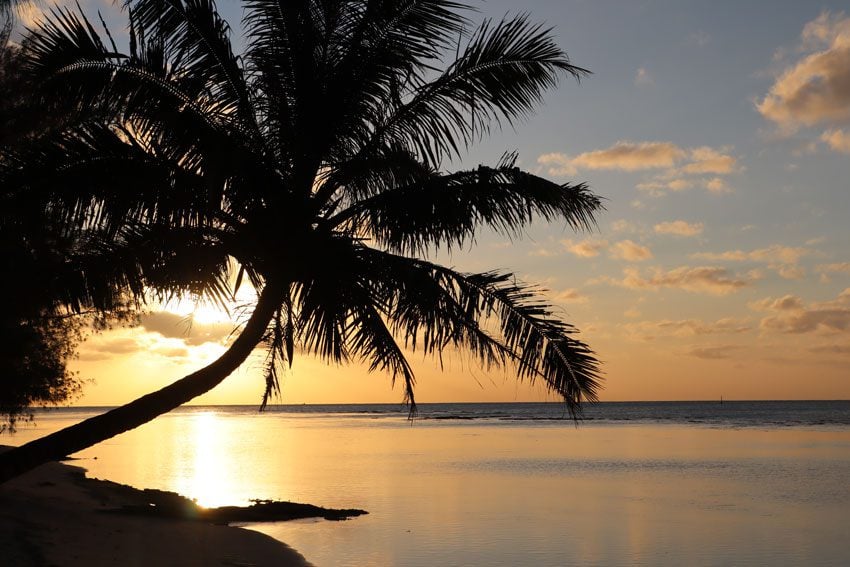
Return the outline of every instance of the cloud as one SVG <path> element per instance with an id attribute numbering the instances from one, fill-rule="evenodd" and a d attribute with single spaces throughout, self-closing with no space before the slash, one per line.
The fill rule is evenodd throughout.
<path id="1" fill-rule="evenodd" d="M 654 85 L 654 81 L 652 77 L 645 67 L 641 67 L 637 69 L 634 81 L 635 86 L 649 86 Z"/>
<path id="2" fill-rule="evenodd" d="M 185 342 L 179 339 L 165 337 L 158 333 L 151 333 L 139 327 L 132 328 L 122 328 L 97 334 L 82 344 L 79 353 L 79 360 L 88 362 L 106 360 L 118 357 L 126 356 L 141 352 L 171 358 L 185 358 L 189 356 L 190 352 Z"/>
<path id="3" fill-rule="evenodd" d="M 805 278 L 806 272 L 803 268 L 796 265 L 781 265 L 777 266 L 769 266 L 773 269 L 784 279 L 791 280 L 799 280 Z"/>
<path id="4" fill-rule="evenodd" d="M 764 117 L 773 122 L 786 132 L 792 132 L 802 126 L 812 126 L 820 124 L 833 124 L 850 120 L 850 18 L 823 12 L 814 21 L 807 23 L 802 32 L 803 45 L 810 53 L 784 70 L 777 78 L 764 98 L 756 102 L 756 108 Z"/>
<path id="5" fill-rule="evenodd" d="M 795 264 L 804 256 L 812 252 L 806 248 L 798 247 L 790 247 L 778 245 L 773 245 L 769 247 L 749 251 L 735 250 L 717 253 L 705 252 L 691 254 L 691 258 L 711 260 L 716 261 L 720 260 L 731 261 L 751 261 L 769 263 Z"/>
<path id="6" fill-rule="evenodd" d="M 811 250 L 801 247 L 790 247 L 778 245 L 748 251 L 734 250 L 717 253 L 706 252 L 691 254 L 691 258 L 718 261 L 726 261 L 743 262 L 747 261 L 765 263 L 769 269 L 774 270 L 782 279 L 797 280 L 804 278 L 806 273 L 804 269 L 797 265 L 800 259 L 804 256 L 811 254 Z"/>
<path id="7" fill-rule="evenodd" d="M 539 155 L 537 159 L 537 163 L 543 166 L 547 167 L 548 174 L 554 176 L 574 176 L 577 172 L 577 168 L 573 165 L 571 157 L 565 154 L 556 152 Z"/>
<path id="8" fill-rule="evenodd" d="M 79 350 L 79 359 L 85 361 L 105 360 L 117 356 L 133 353 L 138 351 L 140 347 L 138 340 L 134 337 L 109 334 L 98 335 L 84 342 Z"/>
<path id="9" fill-rule="evenodd" d="M 589 239 L 578 242 L 574 242 L 571 240 L 568 239 L 560 241 L 565 249 L 576 256 L 584 258 L 590 258 L 598 256 L 602 250 L 608 246 L 608 242 L 604 240 L 593 240 Z"/>
<path id="10" fill-rule="evenodd" d="M 610 147 L 586 152 L 573 156 L 562 153 L 547 153 L 538 157 L 538 163 L 547 168 L 548 175 L 559 176 L 575 175 L 580 169 L 591 170 L 605 170 L 629 172 L 656 171 L 654 177 L 636 184 L 638 189 L 656 196 L 662 195 L 669 191 L 683 191 L 699 185 L 714 193 L 727 193 L 731 191 L 726 183 L 717 175 L 726 175 L 739 171 L 737 158 L 730 154 L 731 147 L 714 148 L 703 146 L 687 149 L 668 141 L 619 141 Z M 704 179 L 696 176 L 713 175 L 716 177 Z"/>
<path id="11" fill-rule="evenodd" d="M 656 180 L 638 183 L 635 187 L 640 191 L 645 192 L 651 196 L 658 197 L 665 195 L 669 189 L 670 190 L 676 192 L 692 187 L 692 182 L 677 179 L 672 181 L 660 181 Z"/>
<path id="12" fill-rule="evenodd" d="M 672 167 L 686 156 L 686 152 L 671 142 L 639 142 L 619 141 L 609 148 L 583 153 L 573 158 L 572 163 L 575 167 L 596 170 L 611 170 L 634 171 Z"/>
<path id="13" fill-rule="evenodd" d="M 615 232 L 638 232 L 639 229 L 637 225 L 634 223 L 625 219 L 619 219 L 611 222 L 611 230 Z"/>
<path id="14" fill-rule="evenodd" d="M 726 334 L 741 334 L 749 331 L 753 328 L 748 319 L 723 318 L 710 322 L 694 319 L 646 321 L 623 325 L 629 335 L 640 340 L 653 340 L 660 337 L 687 337 Z"/>
<path id="15" fill-rule="evenodd" d="M 683 266 L 667 271 L 657 268 L 652 269 L 648 276 L 643 276 L 637 268 L 631 267 L 624 269 L 624 276 L 622 280 L 605 277 L 595 280 L 631 289 L 638 289 L 657 290 L 663 288 L 678 289 L 695 293 L 703 293 L 722 296 L 734 293 L 751 284 L 753 277 L 746 278 L 732 275 L 724 268 L 705 266 L 692 267 L 688 266 Z"/>
<path id="16" fill-rule="evenodd" d="M 841 273 L 850 275 L 850 262 L 843 262 L 841 263 L 837 263 L 823 264 L 819 265 L 815 268 L 818 273 L 824 274 L 837 273 Z"/>
<path id="17" fill-rule="evenodd" d="M 611 258 L 629 261 L 642 261 L 653 258 L 653 254 L 649 248 L 636 243 L 628 239 L 617 242 L 611 246 L 610 251 Z"/>
<path id="18" fill-rule="evenodd" d="M 786 295 L 778 299 L 767 298 L 753 302 L 747 305 L 753 310 L 758 311 L 794 311 L 803 309 L 803 302 L 799 297 L 791 295 Z"/>
<path id="19" fill-rule="evenodd" d="M 528 252 L 529 256 L 546 257 L 551 257 L 556 256 L 560 253 L 551 249 L 540 246 Z"/>
<path id="20" fill-rule="evenodd" d="M 201 324 L 197 322 L 192 322 L 191 318 L 166 311 L 160 311 L 141 316 L 140 325 L 147 331 L 160 334 L 164 337 L 181 339 L 185 344 L 195 346 L 210 342 L 217 343 L 222 343 L 229 337 L 236 326 L 232 323 L 221 323 Z"/>
<path id="21" fill-rule="evenodd" d="M 618 141 L 611 147 L 583 153 L 573 157 L 560 153 L 552 153 L 541 155 L 537 160 L 540 165 L 549 166 L 549 175 L 574 175 L 578 169 L 635 171 L 670 168 L 687 156 L 687 152 L 671 142 L 647 141 L 642 142 Z"/>
<path id="22" fill-rule="evenodd" d="M 674 191 L 681 191 L 692 188 L 695 182 L 685 179 L 675 179 L 668 182 L 666 186 L 670 189 Z"/>
<path id="23" fill-rule="evenodd" d="M 850 287 L 838 295 L 836 299 L 830 301 L 805 305 L 799 297 L 789 295 L 775 300 L 767 298 L 749 305 L 753 309 L 767 311 L 772 314 L 760 320 L 760 327 L 763 331 L 790 334 L 818 333 L 823 334 L 850 333 Z"/>
<path id="24" fill-rule="evenodd" d="M 688 41 L 700 47 L 704 47 L 710 43 L 712 39 L 710 35 L 702 30 L 691 33 L 688 37 Z"/>
<path id="25" fill-rule="evenodd" d="M 562 303 L 576 303 L 583 304 L 589 301 L 588 297 L 577 290 L 572 288 L 552 293 L 552 298 L 555 302 Z"/>
<path id="26" fill-rule="evenodd" d="M 655 233 L 660 234 L 670 234 L 678 236 L 689 237 L 696 236 L 702 234 L 704 227 L 704 223 L 690 223 L 680 220 L 659 223 L 654 226 Z"/>
<path id="27" fill-rule="evenodd" d="M 828 345 L 820 345 L 812 347 L 808 349 L 810 352 L 822 354 L 850 355 L 850 344 L 832 344 Z"/>
<path id="28" fill-rule="evenodd" d="M 727 194 L 732 192 L 732 190 L 724 179 L 718 177 L 714 177 L 714 178 L 703 181 L 703 185 L 705 189 L 712 193 L 717 194 Z"/>
<path id="29" fill-rule="evenodd" d="M 822 134 L 821 139 L 824 142 L 833 150 L 837 152 L 850 154 L 850 134 L 842 130 L 836 130 L 828 130 Z M 850 60 L 847 64 L 850 65 Z"/>
<path id="30" fill-rule="evenodd" d="M 699 346 L 692 347 L 684 354 L 706 360 L 721 360 L 735 357 L 739 351 L 743 348 L 739 345 L 730 345 Z"/>
<path id="31" fill-rule="evenodd" d="M 728 174 L 734 172 L 737 166 L 737 162 L 736 158 L 709 147 L 705 146 L 691 149 L 690 156 L 691 162 L 682 167 L 681 171 L 691 174 Z"/>

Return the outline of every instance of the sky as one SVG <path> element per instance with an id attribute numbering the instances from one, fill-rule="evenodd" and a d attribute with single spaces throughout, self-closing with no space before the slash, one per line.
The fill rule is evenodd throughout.
<path id="1" fill-rule="evenodd" d="M 535 21 L 546 23 L 574 63 L 593 72 L 579 83 L 566 77 L 528 120 L 491 135 L 446 169 L 496 163 L 504 151 L 518 151 L 522 168 L 562 183 L 586 183 L 606 201 L 595 231 L 577 234 L 561 225 L 534 224 L 515 242 L 485 232 L 470 249 L 435 257 L 462 270 L 510 269 L 524 281 L 540 283 L 561 317 L 575 325 L 602 361 L 606 381 L 601 400 L 772 399 L 850 399 L 850 32 L 850 10 L 845 2 L 753 1 L 578 1 L 530 0 L 521 5 Z M 210 307 L 199 307 L 190 332 L 183 322 L 191 306 L 170 306 L 143 319 L 140 327 L 103 332 L 85 343 L 73 368 L 92 380 L 78 404 L 120 404 L 161 386 L 210 361 L 223 352 L 232 324 Z M 418 402 L 551 400 L 542 387 L 518 383 L 509 372 L 487 373 L 459 355 L 443 367 L 414 353 Z M 391 389 L 389 376 L 299 358 L 284 378 L 282 403 L 399 402 L 401 388 Z M 258 403 L 262 390 L 259 355 L 199 402 L 204 403 Z M 479 2 L 473 20 L 516 12 L 516 2 Z M 122 20 L 97 0 L 85 0 L 84 9 L 101 7 L 114 30 Z M 219 2 L 238 34 L 239 9 L 235 2 Z"/>

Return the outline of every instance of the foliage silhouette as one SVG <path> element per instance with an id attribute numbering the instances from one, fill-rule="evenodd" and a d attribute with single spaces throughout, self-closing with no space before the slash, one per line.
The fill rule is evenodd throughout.
<path id="1" fill-rule="evenodd" d="M 78 317 L 66 317 L 57 298 L 55 274 L 60 273 L 68 242 L 41 222 L 40 215 L 28 216 L 3 192 L 0 201 L 4 214 L 0 223 L 0 272 L 14 275 L 3 284 L 9 300 L 0 313 L 0 335 L 3 339 L 0 349 L 0 433 L 8 429 L 14 431 L 18 420 L 32 420 L 31 406 L 68 402 L 80 391 L 82 380 L 67 368 L 67 364 L 83 336 L 84 322 Z M 8 147 L 34 135 L 58 127 L 61 122 L 56 116 L 34 105 L 30 94 L 34 90 L 22 68 L 24 63 L 20 48 L 10 41 L 12 27 L 10 22 L 0 32 L 0 131 L 0 146 Z"/>
<path id="2" fill-rule="evenodd" d="M 107 311 L 121 304 L 144 305 L 153 297 L 191 296 L 225 304 L 244 281 L 258 290 L 257 305 L 221 359 L 157 392 L 0 456 L 0 482 L 50 458 L 57 458 L 137 426 L 213 388 L 262 344 L 268 351 L 264 404 L 279 391 L 278 373 L 300 350 L 334 362 L 359 360 L 399 381 L 413 413 L 415 376 L 403 352 L 406 347 L 439 357 L 447 348 L 469 351 L 486 366 L 511 364 L 520 379 L 539 381 L 563 398 L 574 416 L 583 400 L 595 400 L 601 375 L 593 353 L 535 292 L 506 272 L 463 273 L 427 260 L 428 251 L 468 246 L 483 227 L 513 238 L 535 217 L 581 230 L 591 228 L 602 202 L 583 185 L 560 185 L 520 170 L 509 153 L 496 165 L 449 173 L 442 167 L 493 128 L 526 117 L 563 74 L 579 78 L 587 72 L 571 64 L 550 33 L 523 15 L 474 26 L 466 19 L 467 6 L 444 0 L 244 0 L 244 53 L 234 54 L 229 28 L 211 0 L 139 0 L 128 2 L 130 50 L 121 54 L 107 31 L 103 37 L 83 14 L 57 8 L 27 39 L 28 69 L 51 99 L 65 108 L 66 128 L 2 155 L 0 178 L 6 192 L 37 208 L 76 245 L 68 261 L 86 277 L 74 278 L 66 297 L 67 309 Z"/>

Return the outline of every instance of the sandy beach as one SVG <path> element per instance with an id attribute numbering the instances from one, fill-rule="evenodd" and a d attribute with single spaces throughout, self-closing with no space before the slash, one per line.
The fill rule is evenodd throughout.
<path id="1" fill-rule="evenodd" d="M 144 500 L 143 492 L 111 482 L 86 478 L 84 468 L 51 462 L 0 487 L 0 547 L 3 551 L 3 564 L 16 567 L 37 566 L 77 567 L 100 565 L 151 566 L 306 566 L 310 565 L 298 552 L 270 537 L 250 530 L 195 521 L 131 516 L 105 512 L 126 505 L 137 505 Z"/>

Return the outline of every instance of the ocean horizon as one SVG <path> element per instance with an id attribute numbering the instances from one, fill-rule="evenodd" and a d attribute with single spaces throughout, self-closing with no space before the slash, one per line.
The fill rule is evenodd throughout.
<path id="1" fill-rule="evenodd" d="M 363 415 L 369 417 L 404 417 L 411 420 L 468 420 L 485 419 L 510 421 L 515 420 L 570 420 L 578 423 L 593 422 L 633 422 L 697 424 L 741 426 L 781 425 L 788 426 L 850 425 L 850 400 L 719 400 L 647 401 L 604 401 L 584 404 L 575 421 L 562 402 L 427 402 L 417 404 L 416 413 L 411 416 L 407 405 L 400 403 L 270 404 L 261 412 L 258 404 L 183 405 L 173 412 L 209 411 L 218 409 L 259 414 L 290 414 Z M 100 406 L 67 406 L 34 409 L 36 418 L 54 413 L 58 415 L 104 412 L 119 406 L 104 405 Z"/>

